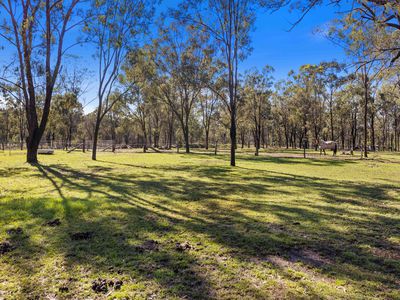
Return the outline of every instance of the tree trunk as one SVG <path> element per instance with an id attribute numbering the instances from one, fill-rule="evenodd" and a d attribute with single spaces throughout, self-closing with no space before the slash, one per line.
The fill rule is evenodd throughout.
<path id="1" fill-rule="evenodd" d="M 395 152 L 396 150 L 397 152 L 397 134 L 398 122 L 396 114 L 395 115 L 394 130 L 394 147 L 392 145 L 392 149 L 393 147 Z"/>
<path id="2" fill-rule="evenodd" d="M 259 156 L 260 142 L 260 138 L 258 137 L 256 137 L 256 149 L 255 156 Z"/>
<path id="3" fill-rule="evenodd" d="M 24 130 L 25 130 L 23 125 L 21 121 L 19 130 L 20 140 L 20 148 L 21 152 L 23 150 L 24 142 Z M 22 116 L 21 117 L 22 119 Z"/>
<path id="4" fill-rule="evenodd" d="M 147 144 L 148 136 L 147 138 L 146 124 L 144 120 L 142 123 L 143 140 L 143 152 L 146 153 L 147 151 Z"/>
<path id="5" fill-rule="evenodd" d="M 374 153 L 376 150 L 375 143 L 376 145 L 375 140 L 375 121 L 374 123 L 375 115 L 373 111 L 371 114 L 371 138 L 372 148 L 371 148 Z"/>
<path id="6" fill-rule="evenodd" d="M 333 92 L 331 92 L 330 97 L 330 119 L 331 135 L 331 140 L 334 141 L 334 136 L 333 119 Z"/>
<path id="7" fill-rule="evenodd" d="M 184 135 L 185 145 L 185 149 L 186 153 L 190 153 L 189 135 L 189 130 L 188 126 L 185 126 Z"/>
<path id="8" fill-rule="evenodd" d="M 259 156 L 259 152 L 261 141 L 261 133 L 262 135 L 261 125 L 256 122 L 255 137 L 255 145 L 256 149 L 255 156 Z"/>
<path id="9" fill-rule="evenodd" d="M 205 149 L 208 150 L 209 146 L 209 129 L 206 129 L 205 134 Z"/>
<path id="10" fill-rule="evenodd" d="M 169 143 L 168 148 L 170 149 L 172 148 L 173 132 L 173 126 L 171 126 L 169 130 L 168 139 L 169 139 L 168 141 L 168 145 Z"/>
<path id="11" fill-rule="evenodd" d="M 243 130 L 240 135 L 241 137 L 241 148 L 243 149 L 245 145 L 245 134 Z"/>
<path id="12" fill-rule="evenodd" d="M 236 156 L 235 158 L 236 150 L 236 105 L 233 103 L 231 103 L 231 117 L 230 136 L 231 141 L 230 158 L 230 164 L 231 166 L 235 166 L 236 164 Z"/>
<path id="13" fill-rule="evenodd" d="M 93 138 L 92 153 L 92 160 L 96 160 L 97 158 L 97 152 L 98 134 L 99 134 L 100 122 L 101 122 L 100 118 L 97 118 L 95 126 L 94 134 Z"/>
<path id="14" fill-rule="evenodd" d="M 112 127 L 111 129 L 112 135 L 111 133 L 112 141 L 112 152 L 115 153 L 116 149 L 116 137 L 115 126 L 114 124 L 110 127 Z"/>
<path id="15" fill-rule="evenodd" d="M 38 163 L 37 154 L 38 149 L 39 141 L 37 141 L 37 137 L 34 136 L 27 144 L 27 162 L 31 164 L 36 164 Z"/>
<path id="16" fill-rule="evenodd" d="M 365 104 L 364 111 L 364 155 L 367 159 L 368 155 L 367 151 L 368 149 L 368 144 L 367 146 L 368 140 L 368 132 L 367 128 L 368 122 L 368 78 L 366 74 L 365 73 L 364 84 L 364 102 L 365 100 L 364 106 Z"/>

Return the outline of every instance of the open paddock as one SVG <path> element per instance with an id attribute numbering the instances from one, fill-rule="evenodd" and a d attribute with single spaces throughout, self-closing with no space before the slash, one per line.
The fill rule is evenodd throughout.
<path id="1" fill-rule="evenodd" d="M 172 153 L 98 153 L 98 161 L 90 161 L 90 153 L 57 151 L 51 156 L 40 156 L 40 165 L 27 165 L 22 151 L 0 152 L 0 299 L 284 299 L 400 299 L 400 154 L 371 152 L 369 160 L 360 160 L 358 153 L 351 157 L 343 155 L 319 157 L 319 152 L 309 151 L 311 158 L 303 159 L 301 150 L 268 150 L 255 157 L 252 151 L 239 151 L 237 167 L 228 167 L 229 156 L 222 151 L 218 156 L 195 149 L 193 154 Z"/>

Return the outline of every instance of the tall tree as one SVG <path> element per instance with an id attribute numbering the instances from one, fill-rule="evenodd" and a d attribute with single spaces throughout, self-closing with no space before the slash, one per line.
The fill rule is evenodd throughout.
<path id="1" fill-rule="evenodd" d="M 131 114 L 138 123 L 142 133 L 143 139 L 143 151 L 146 152 L 148 145 L 150 134 L 149 136 L 150 117 L 152 109 L 157 109 L 156 99 L 159 95 L 159 87 L 156 80 L 156 65 L 154 59 L 154 49 L 148 45 L 130 52 L 126 61 L 123 67 L 124 74 L 123 81 L 129 90 L 128 97 L 129 99 L 128 104 Z"/>
<path id="2" fill-rule="evenodd" d="M 163 28 L 157 47 L 159 50 L 155 59 L 158 67 L 158 85 L 160 88 L 160 96 L 175 114 L 181 126 L 184 140 L 186 153 L 190 153 L 190 119 L 203 88 L 207 86 L 210 81 L 213 74 L 213 50 L 209 43 L 207 34 L 199 34 L 190 26 L 186 26 L 185 31 L 179 29 L 177 22 L 171 22 L 167 27 Z"/>
<path id="3" fill-rule="evenodd" d="M 231 142 L 230 149 L 230 162 L 231 166 L 236 166 L 236 161 L 235 157 L 237 142 L 237 112 L 238 98 L 239 76 L 239 64 L 251 51 L 249 34 L 253 28 L 255 19 L 255 9 L 260 4 L 265 4 L 265 1 L 249 0 L 206 0 L 200 1 L 191 0 L 182 2 L 179 10 L 175 14 L 178 19 L 185 23 L 190 23 L 199 26 L 200 30 L 208 32 L 214 39 L 219 48 L 221 56 L 226 72 L 227 95 L 219 95 L 226 105 L 230 118 L 230 138 Z"/>
<path id="4" fill-rule="evenodd" d="M 244 97 L 250 121 L 253 123 L 253 128 L 256 151 L 254 155 L 258 156 L 261 143 L 262 131 L 265 126 L 265 121 L 267 120 L 271 107 L 269 100 L 272 93 L 271 89 L 272 87 L 272 78 L 271 73 L 274 69 L 269 66 L 265 66 L 261 72 L 257 70 L 253 70 L 246 72 L 244 87 Z"/>
<path id="5" fill-rule="evenodd" d="M 122 66 L 130 50 L 138 46 L 140 42 L 139 37 L 146 31 L 154 13 L 154 0 L 111 0 L 97 1 L 93 0 L 90 15 L 90 22 L 87 22 L 86 31 L 96 48 L 96 56 L 98 63 L 98 82 L 97 97 L 98 101 L 96 121 L 93 137 L 92 159 L 96 161 L 97 153 L 97 145 L 99 132 L 101 123 L 105 116 L 113 107 L 117 102 L 123 100 L 125 94 L 129 91 L 129 87 L 119 85 Z M 118 96 L 111 98 L 110 96 L 120 87 Z"/>
<path id="6" fill-rule="evenodd" d="M 16 67 L 19 71 L 16 79 L 2 78 L 3 81 L 11 82 L 20 89 L 25 105 L 28 132 L 27 143 L 27 163 L 37 163 L 37 151 L 48 121 L 54 88 L 62 65 L 62 58 L 71 45 L 65 45 L 66 34 L 77 25 L 72 24 L 79 0 L 68 0 L 64 1 L 52 0 L 0 0 L 0 6 L 5 20 L 0 27 L 0 35 L 16 52 Z M 43 97 L 43 102 L 38 99 Z"/>
<path id="7" fill-rule="evenodd" d="M 322 69 L 323 74 L 322 75 L 325 86 L 326 85 L 328 101 L 329 111 L 330 134 L 330 138 L 333 142 L 335 140 L 334 129 L 334 95 L 339 88 L 344 84 L 344 82 L 352 77 L 346 77 L 341 74 L 345 70 L 345 65 L 339 63 L 335 61 L 330 62 L 324 62 L 320 64 L 322 66 L 323 70 Z"/>
<path id="8" fill-rule="evenodd" d="M 336 20 L 327 35 L 331 40 L 340 45 L 346 50 L 347 54 L 353 61 L 355 68 L 356 66 L 357 79 L 360 81 L 363 88 L 364 106 L 364 140 L 363 144 L 365 157 L 368 157 L 368 119 L 370 115 L 369 109 L 371 106 L 374 82 L 378 79 L 380 74 L 385 67 L 385 62 L 377 58 L 375 53 L 371 51 L 371 42 L 375 37 L 374 26 L 367 26 L 363 28 L 353 28 L 354 20 L 353 15 L 348 15 L 342 19 Z M 376 145 L 372 145 L 373 150 Z M 371 132 L 375 132 L 373 128 Z M 373 121 L 371 125 L 373 126 Z"/>
<path id="9" fill-rule="evenodd" d="M 217 111 L 218 107 L 218 99 L 217 95 L 213 92 L 206 89 L 200 96 L 199 103 L 199 108 L 201 119 L 202 126 L 204 130 L 205 140 L 205 148 L 207 151 L 209 147 L 210 131 L 211 125 Z"/>
<path id="10" fill-rule="evenodd" d="M 54 106 L 51 115 L 49 119 L 49 124 L 47 133 L 49 141 L 56 135 L 63 140 L 66 148 L 71 146 L 73 138 L 74 133 L 76 133 L 78 129 L 78 125 L 83 115 L 83 109 L 82 105 L 78 100 L 77 95 L 73 93 L 67 93 L 63 95 L 58 94 L 54 96 Z"/>

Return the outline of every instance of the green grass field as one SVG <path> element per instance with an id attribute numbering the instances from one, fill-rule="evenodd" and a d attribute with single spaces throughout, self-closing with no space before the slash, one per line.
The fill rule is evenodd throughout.
<path id="1" fill-rule="evenodd" d="M 59 151 L 53 156 L 40 156 L 41 164 L 35 167 L 24 163 L 25 156 L 18 152 L 0 153 L 0 242 L 3 250 L 0 256 L 0 299 L 380 299 L 400 299 L 400 154 L 379 154 L 368 160 L 349 159 L 328 157 L 309 159 L 279 156 L 240 155 L 235 168 L 228 167 L 228 155 L 182 154 L 100 153 L 97 163 L 90 160 L 90 154 L 76 153 L 67 154 Z M 97 291 L 92 290 L 93 280 L 106 280 L 107 284 L 95 285 Z M 61 225 L 49 226 L 45 223 L 59 218 Z"/>

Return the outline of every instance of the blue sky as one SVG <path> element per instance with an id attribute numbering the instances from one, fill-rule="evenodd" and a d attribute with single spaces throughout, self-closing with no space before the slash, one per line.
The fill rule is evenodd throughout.
<path id="1" fill-rule="evenodd" d="M 253 67 L 263 68 L 266 65 L 271 65 L 275 70 L 274 76 L 276 80 L 285 78 L 287 74 L 290 70 L 297 70 L 302 64 L 316 64 L 322 61 L 335 60 L 342 61 L 346 58 L 343 50 L 321 36 L 313 33 L 317 27 L 323 26 L 336 17 L 338 8 L 330 6 L 324 7 L 319 7 L 310 12 L 302 22 L 289 32 L 292 23 L 298 19 L 298 15 L 294 12 L 290 12 L 285 8 L 271 14 L 271 13 L 260 10 L 257 14 L 257 18 L 255 26 L 255 30 L 252 34 L 252 41 L 253 53 L 240 65 L 240 71 L 244 71 Z M 87 112 L 92 111 L 95 107 L 95 101 L 90 103 L 96 96 L 96 78 L 94 70 L 96 70 L 96 65 L 95 61 L 92 57 L 93 49 L 88 45 L 74 47 L 70 54 L 79 59 L 67 59 L 64 61 L 68 66 L 73 61 L 80 66 L 84 66 L 92 71 L 88 88 L 88 92 L 82 97 L 82 102 L 86 104 L 85 111 Z M 158 9 L 159 13 L 169 7 L 176 7 L 179 2 L 178 0 L 164 0 Z M 11 58 L 12 54 L 7 48 L 0 52 L 0 63 L 2 64 Z M 2 40 L 0 44 L 4 44 Z"/>
<path id="2" fill-rule="evenodd" d="M 345 59 L 345 53 L 342 49 L 328 40 L 320 34 L 315 33 L 316 28 L 326 25 L 337 16 L 336 12 L 337 8 L 331 6 L 329 7 L 320 7 L 310 12 L 303 21 L 290 31 L 291 25 L 300 17 L 294 12 L 290 13 L 286 8 L 271 14 L 260 12 L 256 22 L 256 29 L 253 34 L 253 51 L 251 55 L 241 66 L 246 69 L 253 66 L 260 67 L 266 64 L 273 66 L 275 70 L 275 78 L 280 79 L 285 78 L 289 71 L 298 69 L 301 65 L 308 64 L 317 64 L 322 61 L 335 60 L 341 61 Z"/>
<path id="3" fill-rule="evenodd" d="M 290 12 L 287 8 L 271 13 L 260 10 L 257 15 L 255 30 L 252 34 L 252 42 L 253 52 L 241 65 L 241 71 L 254 67 L 261 68 L 268 64 L 275 68 L 275 79 L 284 79 L 291 69 L 297 70 L 302 64 L 316 64 L 320 62 L 334 59 L 341 61 L 345 59 L 345 53 L 341 48 L 333 44 L 322 36 L 314 33 L 315 29 L 326 24 L 337 16 L 338 8 L 333 6 L 321 6 L 313 10 L 294 28 L 290 31 L 291 25 L 298 19 L 299 15 L 295 12 Z M 176 0 L 163 0 L 162 9 L 169 7 L 174 7 L 180 2 Z"/>

